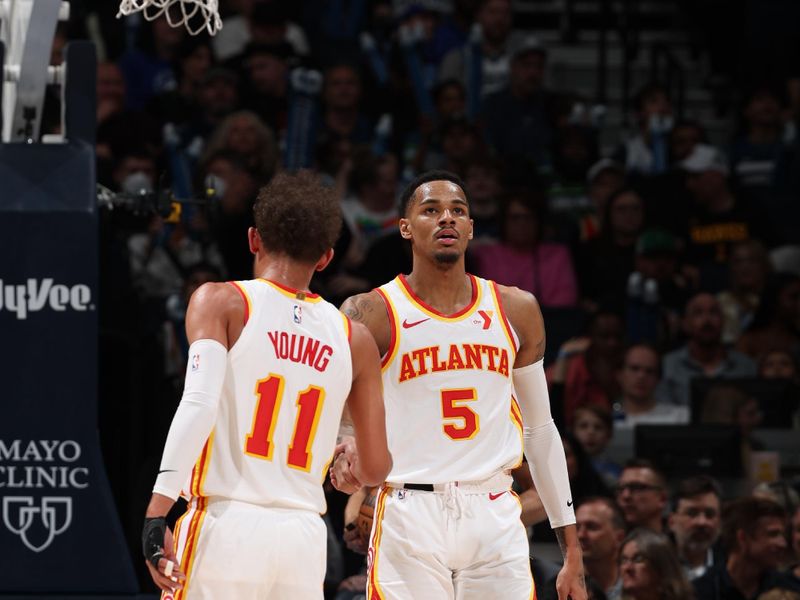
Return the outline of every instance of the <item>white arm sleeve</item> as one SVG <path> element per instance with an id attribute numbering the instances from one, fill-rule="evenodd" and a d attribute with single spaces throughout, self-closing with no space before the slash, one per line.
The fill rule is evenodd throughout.
<path id="1" fill-rule="evenodd" d="M 535 486 L 548 516 L 552 529 L 576 523 L 563 445 L 551 415 L 549 396 L 542 360 L 535 363 L 513 371 L 513 381 L 521 411 L 524 425 L 523 431 L 524 449 Z"/>
<path id="2" fill-rule="evenodd" d="M 193 342 L 189 349 L 184 391 L 181 401 L 175 414 L 167 437 L 159 471 L 153 491 L 175 500 L 188 479 L 192 468 L 200 454 L 214 426 L 227 365 L 227 349 L 217 340 L 203 339 Z"/>

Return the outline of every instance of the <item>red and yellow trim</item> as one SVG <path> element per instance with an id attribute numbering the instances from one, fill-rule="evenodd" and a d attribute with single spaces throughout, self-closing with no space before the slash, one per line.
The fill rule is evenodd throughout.
<path id="1" fill-rule="evenodd" d="M 320 295 L 302 290 L 298 290 L 277 282 L 263 278 L 259 278 L 258 281 L 261 281 L 269 285 L 278 292 L 287 297 L 296 300 L 304 301 L 312 303 L 316 303 L 323 300 Z"/>
<path id="2" fill-rule="evenodd" d="M 521 414 L 521 410 L 517 401 L 513 394 L 511 395 L 510 412 L 510 416 L 513 423 L 517 429 L 520 437 L 520 453 L 518 461 L 512 468 L 517 468 L 522 464 L 524 453 L 523 449 L 524 447 L 524 441 L 523 420 Z"/>
<path id="3" fill-rule="evenodd" d="M 407 282 L 405 276 L 401 274 L 395 280 L 402 293 L 406 296 L 408 300 L 422 312 L 432 318 L 446 322 L 454 322 L 462 320 L 471 314 L 480 303 L 482 293 L 480 284 L 472 274 L 466 274 L 470 279 L 472 290 L 472 296 L 470 302 L 462 309 L 450 315 L 446 315 L 428 305 L 420 298 L 416 295 Z"/>
<path id="4" fill-rule="evenodd" d="M 389 346 L 381 361 L 381 368 L 384 372 L 391 363 L 397 352 L 399 345 L 399 335 L 398 337 L 399 325 L 397 311 L 388 295 L 380 288 L 376 288 L 376 290 L 384 302 L 388 316 L 390 328 L 390 339 Z"/>
<path id="5" fill-rule="evenodd" d="M 342 316 L 344 323 L 345 332 L 349 343 L 351 341 L 352 333 L 352 325 L 350 319 L 344 313 L 340 313 Z"/>
<path id="6" fill-rule="evenodd" d="M 213 430 L 205 444 L 200 456 L 192 471 L 192 475 L 189 490 L 190 494 L 195 497 L 202 497 L 202 490 L 208 470 L 210 462 L 214 436 Z"/>
<path id="7" fill-rule="evenodd" d="M 227 282 L 232 285 L 241 295 L 245 303 L 244 325 L 246 325 L 249 319 L 249 317 L 252 311 L 252 303 L 246 290 L 240 282 L 234 281 Z"/>
<path id="8" fill-rule="evenodd" d="M 510 348 L 512 349 L 512 358 L 515 359 L 518 351 L 518 344 L 515 339 L 513 332 L 502 303 L 500 293 L 496 283 L 493 281 L 490 282 L 490 289 L 498 312 L 501 318 L 500 320 L 505 334 L 508 340 Z M 514 361 L 512 360 L 512 366 Z"/>
<path id="9" fill-rule="evenodd" d="M 377 570 L 380 551 L 380 546 L 382 535 L 382 526 L 386 503 L 386 500 L 391 491 L 388 487 L 382 486 L 378 491 L 378 496 L 374 516 L 374 525 L 370 542 L 369 551 L 372 556 L 369 566 L 368 572 L 367 589 L 367 596 L 368 600 L 385 600 L 385 596 L 380 587 L 377 574 Z"/>
<path id="10" fill-rule="evenodd" d="M 174 596 L 174 600 L 184 600 L 186 596 L 191 579 L 199 537 L 203 522 L 205 517 L 208 499 L 204 497 L 199 497 L 194 499 L 195 504 L 192 508 L 194 511 L 190 519 L 188 532 L 182 554 L 180 558 L 180 565 L 186 577 L 183 588 L 175 592 Z M 187 515 L 189 511 L 187 511 L 181 519 Z M 176 555 L 179 549 L 176 546 Z"/>

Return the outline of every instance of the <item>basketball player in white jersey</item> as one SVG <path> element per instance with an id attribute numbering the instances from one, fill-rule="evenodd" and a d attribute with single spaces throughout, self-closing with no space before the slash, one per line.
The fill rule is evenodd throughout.
<path id="1" fill-rule="evenodd" d="M 561 544 L 565 562 L 556 583 L 560 600 L 585 600 L 586 594 L 563 446 L 551 416 L 548 393 L 542 367 L 545 336 L 540 308 L 531 294 L 466 274 L 463 259 L 472 230 L 467 197 L 459 177 L 441 171 L 424 174 L 409 184 L 401 199 L 400 233 L 413 249 L 413 271 L 365 294 L 348 299 L 341 309 L 354 320 L 366 324 L 381 350 L 388 439 L 395 464 L 378 496 L 369 548 L 368 599 L 375 600 L 475 599 L 498 598 L 517 600 L 534 598 L 527 534 L 520 520 L 520 503 L 512 491 L 510 470 L 520 464 L 524 448 L 537 490 Z M 361 455 L 351 443 L 344 442 L 334 470 L 340 489 L 359 478 L 347 468 Z"/>
<path id="2" fill-rule="evenodd" d="M 326 529 L 320 514 L 326 510 L 322 484 L 333 454 L 345 401 L 355 427 L 355 443 L 361 453 L 354 476 L 378 485 L 392 466 L 386 438 L 378 352 L 369 331 L 308 290 L 312 274 L 328 265 L 341 224 L 339 201 L 309 173 L 277 175 L 260 193 L 254 208 L 255 226 L 248 233 L 256 280 L 204 284 L 191 298 L 185 324 L 190 345 L 184 393 L 169 432 L 145 522 L 143 546 L 153 580 L 164 592 L 164 599 L 322 599 L 326 559 Z M 189 508 L 176 525 L 174 540 L 163 519 L 180 493 L 189 499 Z"/>

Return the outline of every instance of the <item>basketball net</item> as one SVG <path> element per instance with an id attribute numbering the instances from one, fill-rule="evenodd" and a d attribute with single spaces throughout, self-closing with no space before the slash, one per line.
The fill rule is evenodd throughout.
<path id="1" fill-rule="evenodd" d="M 218 0 L 121 0 L 117 17 L 130 15 L 140 11 L 146 20 L 152 21 L 164 15 L 170 26 L 176 27 L 184 26 L 191 35 L 196 35 L 205 30 L 211 35 L 215 35 L 222 25 L 218 10 Z"/>

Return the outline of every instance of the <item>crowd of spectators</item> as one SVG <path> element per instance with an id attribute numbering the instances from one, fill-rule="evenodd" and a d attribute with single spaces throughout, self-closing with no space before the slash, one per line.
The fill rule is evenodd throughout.
<path id="1" fill-rule="evenodd" d="M 664 473 L 640 457 L 625 465 L 610 459 L 605 451 L 614 438 L 643 425 L 715 423 L 739 430 L 744 474 L 754 453 L 771 448 L 758 434 L 761 425 L 799 428 L 796 385 L 800 382 L 800 141 L 795 134 L 798 102 L 796 81 L 750 81 L 735 92 L 741 107 L 727 147 L 712 146 L 703 124 L 677 115 L 667 88 L 655 81 L 643 86 L 633 101 L 635 128 L 613 147 L 600 147 L 601 125 L 576 108 L 590 97 L 588 90 L 553 90 L 547 85 L 549 50 L 532 32 L 517 29 L 510 0 L 328 2 L 265 0 L 222 0 L 223 28 L 216 37 L 192 36 L 160 19 L 115 21 L 106 9 L 57 32 L 58 41 L 90 34 L 98 44 L 97 99 L 97 171 L 99 183 L 120 194 L 137 194 L 169 187 L 181 198 L 210 198 L 207 203 L 185 205 L 177 218 L 149 211 L 108 211 L 101 214 L 101 423 L 126 422 L 128 434 L 103 437 L 107 463 L 126 466 L 135 484 L 111 478 L 126 528 L 133 540 L 164 435 L 179 396 L 187 347 L 182 325 L 189 296 L 202 282 L 252 277 L 246 234 L 256 193 L 280 169 L 313 168 L 340 194 L 345 221 L 333 264 L 313 281 L 314 289 L 335 303 L 410 270 L 410 251 L 398 234 L 397 192 L 404 182 L 425 169 L 444 168 L 459 174 L 467 183 L 476 232 L 466 261 L 470 272 L 533 292 L 542 307 L 548 334 L 547 368 L 552 400 L 568 452 L 585 563 L 597 598 L 798 599 L 800 594 L 800 512 L 795 494 L 756 498 L 740 485 L 732 490 L 694 472 Z M 343 499 L 331 490 L 328 522 L 332 530 L 328 593 L 357 598 L 361 560 L 341 543 Z M 710 387 L 701 399 L 697 379 L 733 382 Z M 762 594 L 775 586 L 796 592 Z"/>

